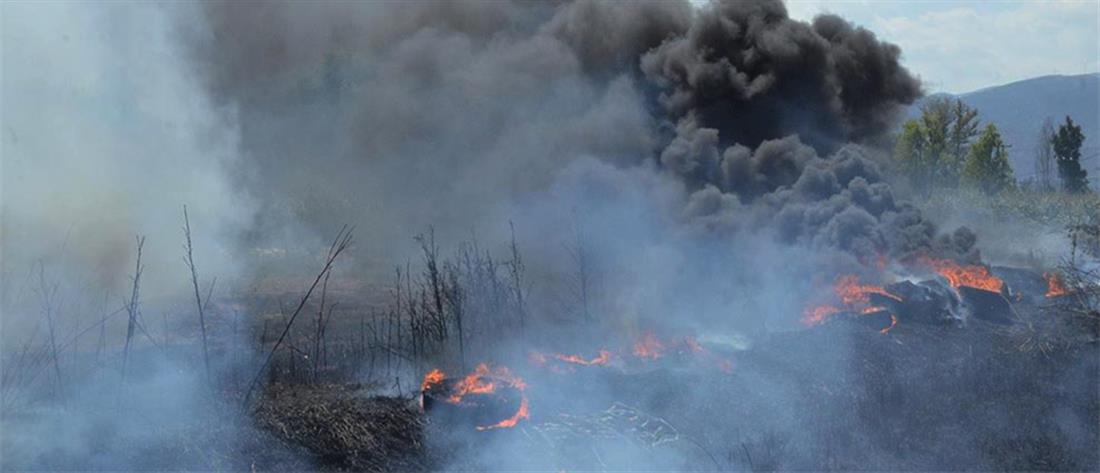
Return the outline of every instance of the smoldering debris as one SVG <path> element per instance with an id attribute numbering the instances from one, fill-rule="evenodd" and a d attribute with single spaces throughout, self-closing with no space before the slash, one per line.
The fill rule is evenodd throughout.
<path id="1" fill-rule="evenodd" d="M 869 326 L 880 326 L 885 334 L 899 323 L 913 323 L 964 328 L 972 319 L 1007 326 L 1021 324 L 1020 310 L 1032 313 L 1049 308 L 1061 298 L 1070 293 L 1056 272 L 1043 273 L 1025 268 L 1001 267 L 990 268 L 980 265 L 963 265 L 947 260 L 934 260 L 920 257 L 915 264 L 919 266 L 930 265 L 938 275 L 929 279 L 921 270 L 901 269 L 903 276 L 894 275 L 887 277 L 904 278 L 897 282 L 881 285 L 863 284 L 857 275 L 842 275 L 837 277 L 826 302 L 808 307 L 804 312 L 803 324 L 815 325 L 831 320 L 836 315 L 851 316 Z M 1090 303 L 1078 300 L 1082 311 Z M 1002 279 L 999 275 L 1009 275 L 1009 280 Z"/>
<path id="2" fill-rule="evenodd" d="M 962 325 L 966 317 L 958 294 L 953 291 L 944 283 L 934 280 L 930 280 L 917 283 L 905 281 L 887 287 L 890 293 L 898 295 L 901 300 L 881 300 L 880 302 L 890 307 L 901 315 L 902 320 L 920 323 L 927 323 L 937 325 Z"/>
<path id="3" fill-rule="evenodd" d="M 52 357 L 56 375 L 26 391 L 38 403 L 59 402 L 60 411 L 18 419 L 21 435 L 2 438 L 7 467 L 425 469 L 966 469 L 1096 469 L 1096 337 L 1072 325 L 1091 310 L 1071 285 L 1043 287 L 1029 269 L 1002 278 L 983 260 L 975 230 L 941 229 L 896 189 L 884 147 L 901 111 L 924 93 L 895 46 L 833 14 L 807 22 L 792 20 L 779 0 L 578 2 L 208 2 L 145 10 L 131 17 L 114 10 L 82 27 L 80 56 L 156 65 L 177 81 L 168 91 L 140 89 L 111 112 L 127 117 L 86 160 L 78 137 L 54 135 L 18 121 L 17 170 L 46 170 L 29 149 L 77 163 L 127 170 L 118 194 L 76 193 L 47 206 L 28 205 L 39 189 L 56 189 L 52 169 L 5 188 L 5 231 L 21 221 L 18 244 L 4 238 L 4 254 L 29 255 L 66 223 L 65 209 L 126 208 L 104 227 L 103 246 L 74 242 L 73 257 L 50 260 L 59 274 L 96 274 L 88 262 L 105 261 L 96 291 L 131 280 L 127 344 L 138 335 L 138 353 L 178 351 L 194 354 L 150 370 L 153 385 L 116 399 L 109 394 L 133 386 L 109 376 L 86 384 L 67 383 L 63 372 L 84 372 L 83 351 L 35 351 L 34 362 Z M 192 204 L 197 267 L 226 281 L 223 306 L 204 306 L 195 273 L 176 284 L 158 246 L 180 243 L 162 209 Z M 199 328 L 172 330 L 167 315 L 181 312 L 170 298 L 139 305 L 138 280 L 193 293 Z M 323 257 L 330 232 L 346 222 L 357 223 L 361 245 L 310 281 L 298 280 Z M 62 85 L 21 78 L 30 98 L 65 97 L 87 85 L 69 77 L 100 77 L 94 66 L 80 74 L 59 69 Z M 153 230 L 138 272 L 129 275 L 130 226 Z M 201 377 L 194 336 L 213 331 L 210 356 L 225 363 Z M 4 317 L 39 326 L 33 296 L 15 307 L 4 297 Z M 155 154 L 162 146 L 174 150 L 164 160 L 116 162 L 103 156 Z M 97 414 L 96 407 L 132 402 L 136 408 L 117 418 Z M 84 294 L 72 289 L 65 298 L 75 317 L 84 317 Z M 202 423 L 180 422 L 193 406 L 212 400 Z M 92 95 L 112 105 L 118 92 L 113 82 Z M 56 116 L 101 118 L 102 102 L 92 99 L 91 112 Z M 149 414 L 166 434 L 146 436 Z M 176 437 L 194 440 L 183 451 L 169 448 Z M 23 196 L 14 221 L 8 195 Z M 435 368 L 442 375 L 436 384 L 419 384 Z M 227 432 L 201 432 L 223 418 Z M 105 334 L 95 353 L 114 349 Z M 117 83 L 143 83 L 126 71 Z M 146 133 L 162 124 L 170 139 Z M 90 379 L 119 365 L 106 361 Z M 148 320 L 163 314 L 162 331 Z"/>
<path id="4" fill-rule="evenodd" d="M 1090 447 L 1097 433 L 1086 423 L 1100 415 L 1098 399 L 1086 395 L 1096 381 L 1096 344 L 1073 342 L 1040 352 L 1020 344 L 1037 335 L 976 320 L 965 327 L 903 322 L 886 334 L 857 324 L 833 323 L 804 331 L 776 334 L 737 354 L 737 369 L 731 373 L 664 366 L 646 371 L 629 371 L 610 365 L 589 365 L 568 373 L 530 372 L 531 419 L 508 429 L 476 433 L 474 423 L 437 422 L 429 416 L 430 437 L 449 453 L 439 459 L 452 468 L 488 470 L 547 469 L 613 470 L 659 468 L 693 471 L 814 468 L 825 465 L 844 470 L 864 467 L 929 470 L 955 465 L 966 469 L 1013 468 L 1041 463 L 1056 468 L 1079 468 L 1100 461 Z M 1050 322 L 1049 313 L 1025 312 L 1024 317 L 1037 326 Z M 1053 397 L 1080 400 L 1057 406 L 1039 400 Z M 1078 383 L 1061 384 L 1065 376 L 1083 376 Z M 1005 394 L 1013 399 L 1008 413 L 1000 400 Z M 837 343 L 849 348 L 842 352 L 835 349 Z M 1036 448 L 1016 448 L 1028 442 Z"/>

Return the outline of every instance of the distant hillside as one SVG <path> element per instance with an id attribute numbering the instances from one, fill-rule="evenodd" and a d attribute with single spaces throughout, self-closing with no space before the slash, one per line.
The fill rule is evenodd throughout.
<path id="1" fill-rule="evenodd" d="M 1100 73 L 1070 76 L 1056 75 L 1039 77 L 982 89 L 956 96 L 969 105 L 978 109 L 983 123 L 994 122 L 1010 146 L 1010 160 L 1018 179 L 1023 180 L 1034 176 L 1033 159 L 1038 133 L 1044 119 L 1050 116 L 1059 125 L 1067 114 L 1083 128 L 1086 139 L 1083 149 L 1083 155 L 1093 188 L 1100 188 L 1100 113 Z M 911 118 L 919 116 L 919 103 L 911 107 L 908 114 Z M 934 94 L 940 96 L 950 94 Z"/>

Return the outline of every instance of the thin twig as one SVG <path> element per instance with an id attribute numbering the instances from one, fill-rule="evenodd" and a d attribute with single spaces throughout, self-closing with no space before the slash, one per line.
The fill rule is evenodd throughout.
<path id="1" fill-rule="evenodd" d="M 137 255 L 134 275 L 132 279 L 132 290 L 130 300 L 126 306 L 126 310 L 128 314 L 127 334 L 124 347 L 123 356 L 122 379 L 125 383 L 126 378 L 130 351 L 135 328 L 137 324 L 138 308 L 140 289 L 140 281 L 142 270 L 141 257 L 145 239 L 144 235 L 136 237 L 137 243 Z"/>
<path id="2" fill-rule="evenodd" d="M 204 305 L 200 295 L 197 272 L 193 259 L 193 247 L 188 213 L 186 204 L 183 209 L 185 224 L 183 229 L 185 238 L 185 262 L 190 270 L 191 279 L 193 287 L 199 318 L 202 343 L 204 365 L 208 383 L 211 377 L 208 348 Z"/>
<path id="3" fill-rule="evenodd" d="M 46 282 L 44 271 L 44 264 L 40 260 L 39 265 L 39 274 L 41 293 L 43 311 L 47 322 L 48 338 L 50 346 L 50 352 L 56 378 L 58 392 L 61 398 L 65 399 L 65 391 L 62 377 L 60 369 L 59 354 L 59 350 L 56 339 L 56 331 L 55 308 L 53 304 L 58 291 L 57 283 L 50 287 Z"/>

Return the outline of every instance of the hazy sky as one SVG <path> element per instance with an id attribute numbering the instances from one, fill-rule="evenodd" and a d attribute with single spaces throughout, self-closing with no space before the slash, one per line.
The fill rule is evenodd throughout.
<path id="1" fill-rule="evenodd" d="M 899 45 L 903 51 L 903 62 L 924 81 L 928 90 L 958 93 L 1042 75 L 1097 72 L 1100 53 L 1100 0 L 1052 1 L 999 1 L 881 0 L 788 0 L 788 10 L 792 17 L 808 20 L 822 12 L 836 13 L 872 30 L 881 38 Z"/>

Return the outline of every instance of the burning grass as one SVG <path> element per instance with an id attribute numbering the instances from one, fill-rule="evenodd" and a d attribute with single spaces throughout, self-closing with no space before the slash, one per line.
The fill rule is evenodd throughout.
<path id="1" fill-rule="evenodd" d="M 443 372 L 436 368 L 426 374 L 421 385 L 421 404 L 427 412 L 435 402 L 442 402 L 459 407 L 468 406 L 479 407 L 484 399 L 492 399 L 494 404 L 507 395 L 506 391 L 518 394 L 519 404 L 514 413 L 507 417 L 496 422 L 475 426 L 476 430 L 481 431 L 514 427 L 522 420 L 529 418 L 529 402 L 525 393 L 527 386 L 524 380 L 514 374 L 507 367 L 499 366 L 492 368 L 487 364 L 483 363 L 477 366 L 474 371 L 460 378 L 449 380 Z"/>
<path id="2" fill-rule="evenodd" d="M 665 468 L 710 470 L 777 469 L 972 470 L 1046 468 L 1054 470 L 1090 469 L 1099 463 L 1096 453 L 1088 450 L 1099 433 L 1087 425 L 1062 425 L 1056 416 L 1100 420 L 1100 401 L 1090 392 L 1097 381 L 1097 345 L 1075 341 L 1043 352 L 1021 349 L 1019 332 L 977 320 L 965 328 L 925 324 L 897 325 L 888 338 L 858 324 L 834 323 L 774 336 L 740 355 L 738 369 L 730 376 L 715 376 L 710 371 L 664 364 L 652 370 L 623 370 L 608 366 L 579 370 L 569 376 L 543 376 L 531 379 L 530 395 L 539 415 L 515 427 L 490 433 L 469 431 L 468 445 L 482 455 L 462 455 L 462 461 L 488 462 L 458 465 L 473 469 L 620 470 Z M 1024 316 L 1032 320 L 1050 319 L 1033 305 Z M 1068 334 L 1072 327 L 1052 323 L 1043 329 Z M 1074 438 L 1065 433 L 1070 427 L 1084 429 Z M 498 452 L 500 438 L 515 442 Z M 843 342 L 845 351 L 825 349 Z M 1050 447 L 1020 449 L 1023 444 Z M 787 412 L 793 417 L 776 420 Z"/>
<path id="3" fill-rule="evenodd" d="M 1028 288 L 1029 299 L 1010 298 L 1021 284 L 988 268 L 943 260 L 926 263 L 945 279 L 876 285 L 849 274 L 835 278 L 822 305 L 807 310 L 808 330 L 770 335 L 735 357 L 711 339 L 647 331 L 584 347 L 574 339 L 565 350 L 529 351 L 531 365 L 478 365 L 471 372 L 451 377 L 438 368 L 410 380 L 426 366 L 457 366 L 486 354 L 484 340 L 511 337 L 524 341 L 523 306 L 514 288 L 487 289 L 480 295 L 467 287 L 498 284 L 497 267 L 488 258 L 460 271 L 438 262 L 439 273 L 400 274 L 392 305 L 380 313 L 357 306 L 335 313 L 302 301 L 303 314 L 317 314 L 316 324 L 297 331 L 285 311 L 271 329 L 254 327 L 262 353 L 272 354 L 251 418 L 263 431 L 243 447 L 251 451 L 233 458 L 260 458 L 272 436 L 321 468 L 373 471 L 420 470 L 452 463 L 428 446 L 433 432 L 457 433 L 478 449 L 490 439 L 527 439 L 569 431 L 567 447 L 550 441 L 546 468 L 643 468 L 685 454 L 706 468 L 885 468 L 1095 467 L 1098 458 L 1079 449 L 1080 439 L 1062 438 L 1048 405 L 1067 405 L 1074 419 L 1097 419 L 1097 398 L 1087 390 L 1096 344 L 1069 323 L 1096 312 L 1082 300 L 1095 300 L 1095 276 L 1063 269 L 1058 273 L 1023 272 L 1042 288 Z M 919 322 L 911 314 L 964 299 L 971 290 L 1016 305 L 1024 315 L 1005 326 L 993 326 L 980 317 L 963 327 L 940 323 L 932 315 Z M 490 407 L 485 416 L 454 416 L 449 423 L 424 414 L 408 396 L 381 396 L 364 386 L 327 383 L 337 363 L 345 379 L 395 382 L 390 392 L 431 391 L 441 410 Z M 676 447 L 673 453 L 654 451 L 651 456 L 610 460 L 601 453 L 586 457 L 571 449 L 629 437 L 645 447 L 632 453 Z M 156 452 L 172 464 L 221 467 L 224 460 L 192 462 L 209 445 L 180 441 L 186 452 Z M 1063 447 L 1052 455 L 1003 451 L 1027 440 Z M 970 425 L 995 426 L 1005 405 L 1010 410 L 1009 435 L 993 430 L 967 431 Z M 971 440 L 985 450 L 954 451 L 944 438 Z M 778 449 L 760 447 L 759 439 L 780 438 L 797 447 Z M 271 343 L 281 327 L 287 337 L 282 345 Z M 775 422 L 775 413 L 792 413 L 786 424 Z M 874 441 L 850 437 L 852 431 L 866 432 Z M 889 279 L 885 264 L 872 282 Z M 221 353 L 219 338 L 211 338 L 212 354 Z M 257 462 L 275 468 L 306 464 Z M 1083 430 L 1082 439 L 1096 439 L 1096 431 Z M 496 309 L 486 301 L 507 295 Z M 48 368 L 47 356 L 29 358 Z M 507 469 L 512 458 L 489 467 Z M 988 455 L 999 455 L 997 462 L 981 463 Z M 929 304 L 909 310 L 919 299 Z M 436 250 L 425 249 L 429 262 Z"/>

